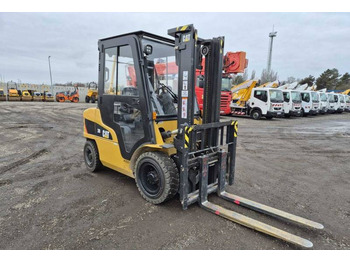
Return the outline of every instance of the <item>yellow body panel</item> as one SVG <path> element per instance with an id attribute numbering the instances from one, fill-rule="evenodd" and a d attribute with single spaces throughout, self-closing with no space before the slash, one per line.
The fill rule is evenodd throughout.
<path id="1" fill-rule="evenodd" d="M 98 93 L 97 90 L 89 89 L 87 93 L 87 96 L 91 98 L 93 96 L 95 96 L 97 98 L 98 97 Z"/>
<path id="2" fill-rule="evenodd" d="M 342 93 L 342 94 L 349 95 L 350 95 L 350 89 L 346 90 L 343 92 Z"/>
<path id="3" fill-rule="evenodd" d="M 32 101 L 33 98 L 31 94 L 26 90 L 25 89 L 22 93 L 22 101 Z"/>
<path id="4" fill-rule="evenodd" d="M 100 110 L 97 108 L 89 108 L 84 111 L 83 118 L 93 122 L 110 132 L 112 139 L 108 139 L 88 133 L 84 123 L 84 137 L 95 141 L 98 149 L 101 163 L 105 166 L 121 173 L 134 178 L 133 171 L 137 158 L 143 153 L 149 151 L 160 151 L 165 153 L 170 156 L 176 154 L 176 149 L 172 147 L 163 148 L 164 144 L 172 145 L 173 141 L 174 135 L 164 141 L 161 135 L 160 129 L 164 129 L 166 131 L 174 131 L 177 127 L 177 120 L 165 121 L 158 122 L 154 121 L 153 122 L 155 132 L 156 142 L 155 144 L 143 144 L 137 149 L 135 151 L 130 161 L 123 158 L 121 154 L 118 141 L 117 136 L 114 130 L 107 126 L 102 122 Z M 196 124 L 200 123 L 200 120 L 195 120 Z"/>

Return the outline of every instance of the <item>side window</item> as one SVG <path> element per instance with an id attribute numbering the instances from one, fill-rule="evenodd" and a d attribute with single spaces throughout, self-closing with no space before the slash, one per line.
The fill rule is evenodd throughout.
<path id="1" fill-rule="evenodd" d="M 136 76 L 132 54 L 131 47 L 128 45 L 124 46 L 108 48 L 105 51 L 105 63 L 104 86 L 104 94 L 117 95 L 134 96 L 138 96 L 138 93 L 136 81 Z"/>
<path id="2" fill-rule="evenodd" d="M 104 82 L 104 94 L 116 95 L 116 72 L 117 52 L 117 47 L 111 47 L 113 48 L 109 48 L 105 49 L 105 61 Z"/>
<path id="3" fill-rule="evenodd" d="M 131 47 L 128 45 L 124 46 L 120 46 L 119 49 L 117 63 L 117 70 L 118 74 L 117 81 L 117 94 L 124 96 L 139 96 L 137 87 L 136 74 L 132 54 Z"/>
<path id="4" fill-rule="evenodd" d="M 254 95 L 254 97 L 262 101 L 267 102 L 267 91 L 259 90 L 255 90 Z"/>
<path id="5" fill-rule="evenodd" d="M 290 96 L 289 92 L 283 92 L 284 102 L 289 102 L 290 100 Z"/>
<path id="6" fill-rule="evenodd" d="M 302 100 L 305 102 L 310 102 L 310 97 L 309 93 L 302 93 Z"/>
<path id="7" fill-rule="evenodd" d="M 338 102 L 338 96 L 336 95 L 334 95 L 334 101 L 337 102 Z"/>

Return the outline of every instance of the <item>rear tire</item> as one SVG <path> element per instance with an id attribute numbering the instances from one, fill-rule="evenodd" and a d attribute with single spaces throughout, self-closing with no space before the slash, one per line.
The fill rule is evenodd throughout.
<path id="1" fill-rule="evenodd" d="M 85 97 L 85 102 L 88 103 L 90 102 L 90 97 L 88 96 Z"/>
<path id="2" fill-rule="evenodd" d="M 91 99 L 91 103 L 95 103 L 96 99 L 95 96 L 92 96 Z"/>
<path id="3" fill-rule="evenodd" d="M 251 112 L 251 114 L 250 114 L 252 119 L 257 120 L 261 119 L 262 113 L 261 115 L 261 111 L 257 109 L 253 109 Z"/>
<path id="4" fill-rule="evenodd" d="M 98 171 L 102 166 L 102 164 L 100 160 L 99 155 L 98 149 L 96 144 L 95 141 L 89 140 L 87 140 L 84 147 L 84 159 L 86 166 L 89 171 L 94 172 Z"/>
<path id="5" fill-rule="evenodd" d="M 135 166 L 134 173 L 137 187 L 142 197 L 149 202 L 153 204 L 160 204 L 174 197 L 178 191 L 179 185 L 179 173 L 177 167 L 172 159 L 167 155 L 163 153 L 159 152 L 146 152 L 141 154 L 137 160 Z"/>
<path id="6" fill-rule="evenodd" d="M 266 119 L 270 120 L 273 119 L 273 116 L 266 116 Z"/>

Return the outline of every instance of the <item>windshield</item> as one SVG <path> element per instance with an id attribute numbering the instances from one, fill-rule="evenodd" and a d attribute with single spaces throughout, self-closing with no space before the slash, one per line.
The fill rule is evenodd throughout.
<path id="1" fill-rule="evenodd" d="M 292 97 L 292 101 L 295 102 L 301 102 L 302 99 L 301 96 L 300 92 L 294 91 L 291 92 Z"/>
<path id="2" fill-rule="evenodd" d="M 335 103 L 334 95 L 332 94 L 328 94 L 329 102 L 333 103 L 334 101 Z"/>
<path id="3" fill-rule="evenodd" d="M 343 95 L 339 95 L 340 99 L 340 102 L 343 103 L 344 103 L 344 96 Z"/>
<path id="4" fill-rule="evenodd" d="M 306 102 L 310 102 L 310 94 L 308 93 L 301 93 L 302 99 L 302 101 Z"/>
<path id="5" fill-rule="evenodd" d="M 272 89 L 269 90 L 270 100 L 272 102 L 283 102 L 283 92 L 280 90 L 270 90 Z"/>
<path id="6" fill-rule="evenodd" d="M 311 93 L 312 97 L 312 101 L 315 102 L 319 102 L 319 97 L 317 93 L 315 92 L 313 92 Z"/>
<path id="7" fill-rule="evenodd" d="M 149 84 L 151 88 L 151 97 L 153 109 L 157 114 L 157 116 L 177 116 L 178 100 L 178 66 L 176 65 L 175 58 L 174 46 L 170 44 L 143 38 L 142 43 L 143 49 L 146 45 L 150 45 L 153 47 L 152 54 L 147 56 L 147 75 L 149 80 Z M 199 110 L 196 102 L 195 114 L 199 114 Z"/>
<path id="8" fill-rule="evenodd" d="M 229 78 L 222 78 L 222 84 L 221 91 L 231 91 L 231 79 Z"/>
<path id="9" fill-rule="evenodd" d="M 320 99 L 322 102 L 326 102 L 327 100 L 327 95 L 324 93 L 320 93 Z"/>
<path id="10" fill-rule="evenodd" d="M 346 96 L 345 102 L 346 101 L 348 104 L 350 101 L 350 96 Z M 1 91 L 0 90 L 0 92 L 1 92 Z"/>

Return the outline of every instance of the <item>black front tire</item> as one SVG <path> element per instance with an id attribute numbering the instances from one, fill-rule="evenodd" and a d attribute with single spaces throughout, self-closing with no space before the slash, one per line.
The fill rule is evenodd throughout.
<path id="1" fill-rule="evenodd" d="M 160 204 L 174 197 L 178 191 L 179 185 L 179 173 L 176 165 L 174 161 L 167 155 L 163 153 L 159 152 L 145 152 L 139 156 L 136 162 L 134 172 L 136 183 L 138 189 L 143 198 L 149 202 L 155 204 Z"/>
<path id="2" fill-rule="evenodd" d="M 262 115 L 260 110 L 256 109 L 255 109 L 251 111 L 251 115 L 250 113 L 252 119 L 256 120 L 260 120 Z"/>
<path id="3" fill-rule="evenodd" d="M 90 102 L 90 97 L 88 96 L 85 97 L 85 102 L 88 103 Z"/>
<path id="4" fill-rule="evenodd" d="M 89 140 L 87 140 L 84 147 L 84 159 L 86 166 L 89 171 L 94 172 L 98 171 L 102 166 L 102 164 L 100 160 L 99 155 L 98 149 L 96 144 L 95 141 Z"/>
<path id="5" fill-rule="evenodd" d="M 91 98 L 91 103 L 95 103 L 96 99 L 95 95 L 94 97 L 93 95 Z"/>

